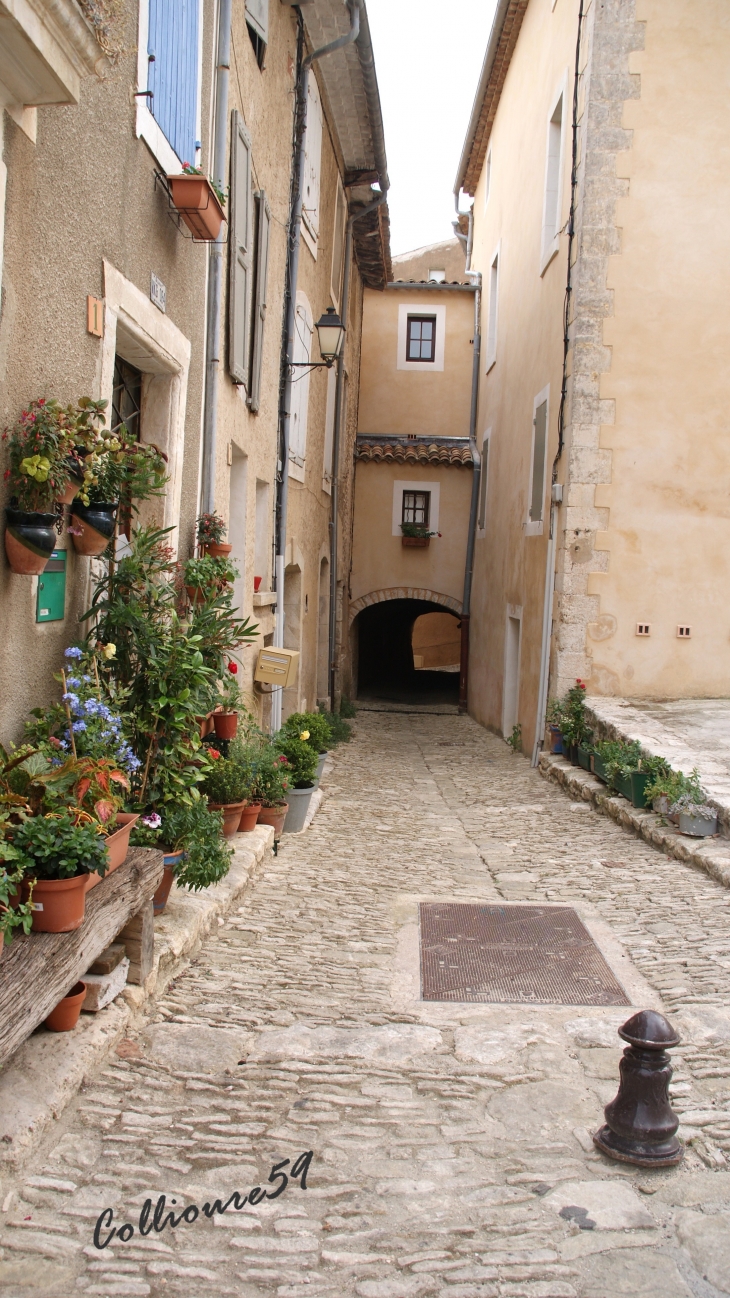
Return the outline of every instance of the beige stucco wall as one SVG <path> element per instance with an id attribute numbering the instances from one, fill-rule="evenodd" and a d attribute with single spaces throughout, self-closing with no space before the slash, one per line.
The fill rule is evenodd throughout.
<path id="1" fill-rule="evenodd" d="M 574 59 L 578 3 L 574 0 L 530 0 L 490 136 L 491 166 L 489 199 L 485 206 L 486 173 L 484 168 L 474 199 L 474 240 L 472 267 L 482 272 L 484 284 L 482 308 L 482 353 L 477 441 L 491 429 L 485 530 L 477 533 L 471 610 L 469 710 L 480 722 L 498 730 L 502 729 L 507 616 L 521 619 L 520 683 L 517 714 L 526 748 L 532 745 L 536 711 L 545 575 L 547 535 L 526 535 L 532 456 L 534 399 L 548 387 L 548 449 L 544 516 L 547 520 L 550 467 L 555 454 L 562 367 L 562 308 L 566 281 L 567 236 L 561 235 L 559 251 L 541 275 L 541 248 L 548 117 L 563 84 L 566 120 L 572 98 L 572 63 Z M 487 373 L 490 267 L 499 249 L 499 280 L 496 360 Z M 564 127 L 564 159 L 561 181 L 561 225 L 566 221 L 569 199 L 569 131 Z"/>
<path id="2" fill-rule="evenodd" d="M 411 590 L 429 591 L 456 601 L 457 608 L 461 607 L 464 576 L 464 558 L 472 478 L 471 470 L 465 468 L 358 462 L 356 466 L 353 553 L 350 593 L 353 602 L 380 591 L 401 589 L 407 598 Z M 422 483 L 425 490 L 437 482 L 440 488 L 439 537 L 432 537 L 428 549 L 403 548 L 400 535 L 392 535 L 393 485 L 398 479 Z M 431 598 L 428 594 L 417 598 Z"/>
<path id="3" fill-rule="evenodd" d="M 730 34 L 725 3 L 715 0 L 699 6 L 690 0 L 638 0 L 636 18 L 645 23 L 645 50 L 630 55 L 630 71 L 640 76 L 640 96 L 624 104 L 623 124 L 634 132 L 630 149 L 617 156 L 617 175 L 628 179 L 627 196 L 618 200 L 615 220 L 621 231 L 620 254 L 610 258 L 607 281 L 613 297 L 613 313 L 604 323 L 603 338 L 610 350 L 610 368 L 602 375 L 600 392 L 614 418 L 601 429 L 600 449 L 610 453 L 610 483 L 596 487 L 596 504 L 606 513 L 595 546 L 605 553 L 607 572 L 589 575 L 588 592 L 599 596 L 599 612 L 587 626 L 591 692 L 637 696 L 726 695 L 730 690 L 730 628 L 722 597 L 727 584 L 730 547 L 730 503 L 728 499 L 727 356 L 730 349 L 730 233 L 726 216 L 730 202 L 730 147 L 725 118 L 727 69 L 730 62 Z M 692 638 L 682 643 L 677 637 L 677 624 L 691 625 Z M 650 638 L 636 637 L 636 622 L 650 622 Z"/>
<path id="4" fill-rule="evenodd" d="M 405 286 L 379 293 L 366 288 L 363 313 L 362 359 L 363 377 L 360 394 L 359 433 L 386 433 L 402 435 L 468 436 L 469 427 L 470 391 L 472 364 L 473 313 L 473 294 L 468 291 L 409 288 Z M 427 313 L 435 307 L 445 308 L 444 370 L 408 372 L 397 368 L 399 307 L 402 303 L 413 308 L 413 313 Z"/>
<path id="5" fill-rule="evenodd" d="M 8 169 L 0 319 L 0 428 L 14 421 L 27 401 L 43 395 L 69 402 L 83 395 L 102 396 L 105 348 L 114 339 L 93 337 L 86 330 L 86 295 L 105 295 L 104 258 L 149 305 L 150 272 L 157 274 L 167 287 L 167 315 L 159 318 L 189 344 L 191 357 L 186 390 L 179 525 L 183 547 L 191 541 L 196 510 L 202 390 L 206 249 L 181 236 L 170 219 L 165 196 L 153 181 L 157 163 L 142 140 L 135 138 L 135 101 L 131 96 L 137 73 L 137 0 L 123 0 L 114 23 L 122 29 L 126 54 L 103 81 L 89 75 L 81 80 L 79 105 L 38 107 L 36 143 L 4 113 L 3 162 Z M 65 533 L 57 544 L 69 548 L 65 621 L 36 624 L 36 579 L 11 574 L 3 554 L 0 558 L 0 653 L 4 666 L 0 696 L 0 737 L 4 743 L 18 738 L 28 709 L 55 696 L 57 687 L 51 676 L 59 667 L 63 648 L 79 635 L 78 617 L 87 608 L 89 560 L 76 556 Z M 202 65 L 202 102 L 209 102 L 211 54 L 210 7 L 206 5 Z M 208 159 L 208 117 L 202 112 L 203 166 Z M 142 435 L 156 441 L 159 425 L 148 424 Z"/>
<path id="6" fill-rule="evenodd" d="M 464 273 L 465 263 L 465 249 L 459 239 L 455 238 L 443 241 L 392 257 L 393 281 L 406 280 L 420 281 L 429 279 L 431 270 L 444 270 L 446 282 L 470 282 Z"/>

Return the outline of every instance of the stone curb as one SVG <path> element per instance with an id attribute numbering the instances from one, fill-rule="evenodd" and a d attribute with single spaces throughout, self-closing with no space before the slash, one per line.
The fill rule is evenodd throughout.
<path id="1" fill-rule="evenodd" d="M 53 1120 L 59 1117 L 80 1088 L 93 1075 L 134 1022 L 148 1000 L 162 993 L 171 980 L 189 963 L 211 931 L 244 895 L 273 843 L 273 828 L 259 825 L 252 833 L 236 835 L 230 871 L 223 881 L 196 895 L 174 887 L 165 913 L 155 921 L 154 966 L 143 987 L 128 985 L 112 1004 L 95 1014 L 83 1014 L 74 1032 L 53 1034 L 42 1029 L 32 1034 L 10 1058 L 0 1074 L 0 1165 L 15 1169 L 31 1154 Z"/>
<path id="2" fill-rule="evenodd" d="M 573 766 L 562 757 L 544 753 L 540 756 L 539 769 L 542 775 L 558 784 L 573 797 L 591 803 L 596 809 L 675 859 L 697 866 L 726 887 L 730 888 L 730 847 L 723 849 L 720 845 L 727 839 L 694 840 L 683 835 L 672 825 L 663 824 L 660 816 L 651 811 L 634 809 L 622 796 L 611 796 L 602 782 L 582 768 Z"/>

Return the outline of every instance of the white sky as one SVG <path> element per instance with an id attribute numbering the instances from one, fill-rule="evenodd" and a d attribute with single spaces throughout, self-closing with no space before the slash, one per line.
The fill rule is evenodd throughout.
<path id="1" fill-rule="evenodd" d="M 391 248 L 394 255 L 454 236 L 451 223 L 454 218 L 453 186 L 497 0 L 366 0 L 383 112 L 389 176 L 391 183 L 388 200 L 391 223 Z"/>

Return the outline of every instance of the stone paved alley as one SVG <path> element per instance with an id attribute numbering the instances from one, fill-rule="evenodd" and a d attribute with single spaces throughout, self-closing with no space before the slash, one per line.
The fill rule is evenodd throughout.
<path id="1" fill-rule="evenodd" d="M 287 839 L 278 859 L 270 855 L 246 900 L 65 1113 L 16 1185 L 3 1178 L 1 1282 L 9 1298 L 74 1294 L 218 1296 L 356 1294 L 363 1298 L 504 1298 L 713 1297 L 730 1291 L 730 893 L 701 872 L 664 856 L 544 780 L 502 742 L 463 716 L 360 714 L 353 743 L 338 748 L 321 809 L 307 834 Z M 631 1009 L 419 1002 L 416 902 L 421 899 L 567 901 L 578 909 L 635 1006 L 662 1008 L 681 1029 L 673 1091 L 689 1150 L 681 1168 L 652 1173 L 610 1162 L 594 1151 L 590 1138 L 616 1088 L 620 1044 L 614 1031 Z M 305 1193 L 293 1181 L 277 1199 L 141 1237 L 136 1227 L 143 1201 L 165 1194 L 176 1210 L 265 1182 L 273 1163 L 313 1150 Z M 115 1225 L 134 1223 L 134 1236 L 99 1251 L 91 1242 L 97 1216 L 112 1205 Z"/>

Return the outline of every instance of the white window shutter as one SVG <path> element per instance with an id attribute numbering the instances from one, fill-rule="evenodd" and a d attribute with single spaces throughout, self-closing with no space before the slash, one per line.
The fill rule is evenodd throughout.
<path id="1" fill-rule="evenodd" d="M 308 85 L 308 95 L 305 152 L 305 166 L 304 189 L 302 196 L 302 213 L 304 224 L 314 242 L 318 240 L 319 221 L 322 126 L 322 107 L 316 78 L 310 73 Z"/>
<path id="2" fill-rule="evenodd" d="M 262 189 L 257 196 L 257 209 L 258 223 L 257 227 L 252 349 L 251 382 L 249 396 L 249 406 L 252 412 L 259 412 L 260 399 L 264 324 L 266 311 L 267 287 L 271 210 L 265 193 Z"/>
<path id="3" fill-rule="evenodd" d="M 231 149 L 230 221 L 229 314 L 229 371 L 235 382 L 249 386 L 250 333 L 253 247 L 253 198 L 251 180 L 251 138 L 238 111 L 232 112 Z"/>
<path id="4" fill-rule="evenodd" d="M 264 44 L 268 44 L 268 0 L 246 0 L 245 6 L 247 22 L 260 37 Z"/>
<path id="5" fill-rule="evenodd" d="M 327 391 L 325 425 L 324 458 L 323 473 L 323 489 L 330 492 L 333 471 L 334 433 L 336 405 L 337 370 L 333 367 L 328 371 L 327 380 Z"/>
<path id="6" fill-rule="evenodd" d="M 310 373 L 301 363 L 310 361 L 313 326 L 311 312 L 303 302 L 298 302 L 296 310 L 295 339 L 292 358 L 295 364 L 293 375 L 290 421 L 290 437 L 289 454 L 290 458 L 298 468 L 303 468 L 305 458 Z"/>

